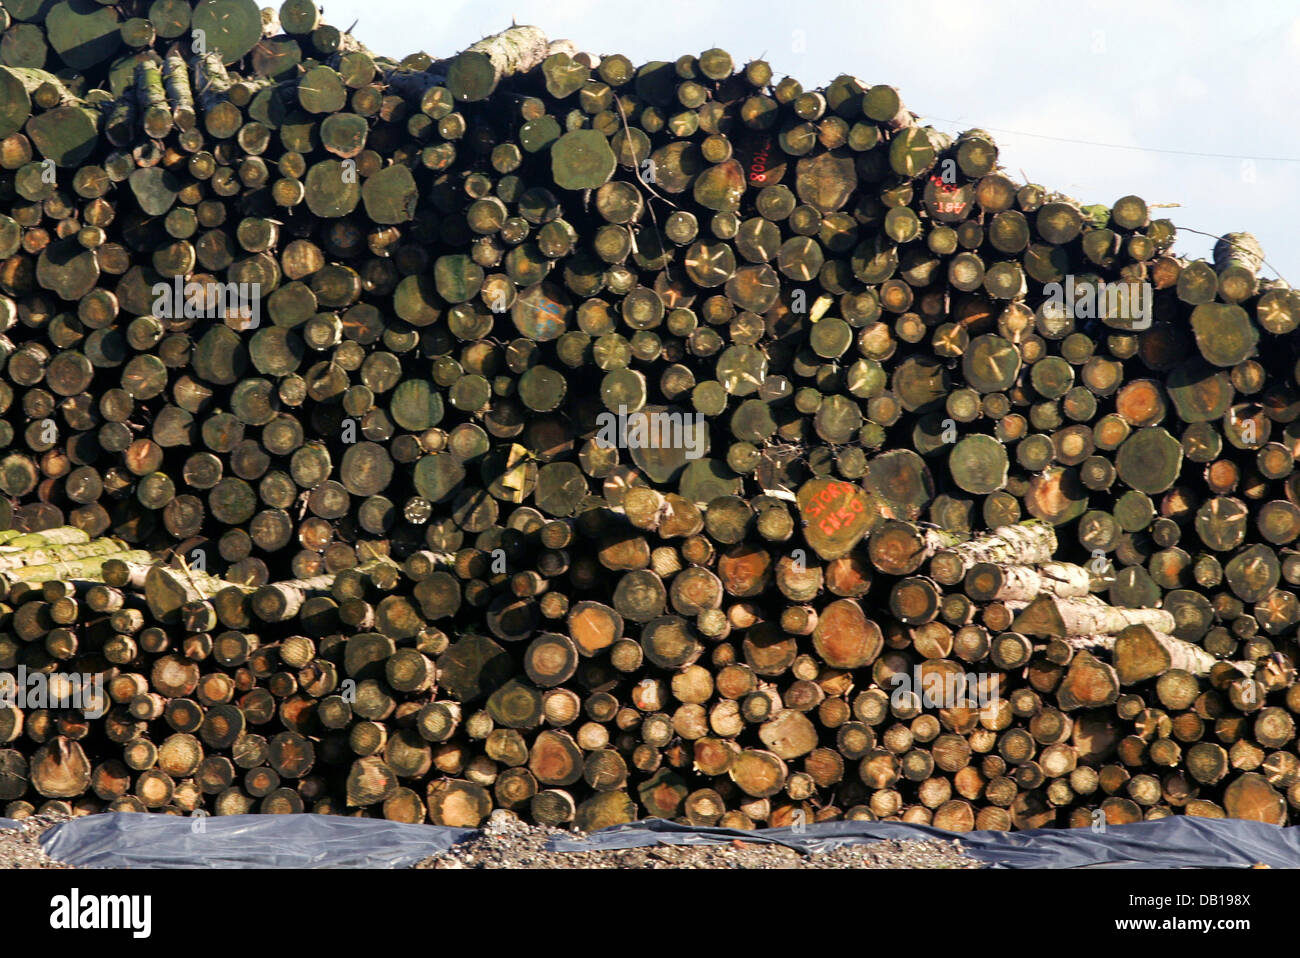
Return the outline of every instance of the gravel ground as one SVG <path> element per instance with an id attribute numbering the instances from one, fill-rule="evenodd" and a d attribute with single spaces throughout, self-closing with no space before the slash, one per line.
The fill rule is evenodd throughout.
<path id="1" fill-rule="evenodd" d="M 825 854 L 803 856 L 788 847 L 735 841 L 724 845 L 697 846 L 665 845 L 633 849 L 586 852 L 547 852 L 544 845 L 551 836 L 569 834 L 555 828 L 530 825 L 495 811 L 480 836 L 417 864 L 417 868 L 452 869 L 486 868 L 561 869 L 675 868 L 694 869 L 728 868 L 773 869 L 980 868 L 981 863 L 962 854 L 959 842 L 933 841 L 883 841 L 865 845 L 845 846 Z"/>
<path id="2" fill-rule="evenodd" d="M 49 868 L 60 869 L 72 867 L 48 857 L 39 846 L 39 837 L 53 825 L 66 820 L 64 816 L 41 815 L 23 819 L 19 827 L 10 829 L 0 829 L 0 869 L 25 869 L 32 868 L 45 869 Z"/>

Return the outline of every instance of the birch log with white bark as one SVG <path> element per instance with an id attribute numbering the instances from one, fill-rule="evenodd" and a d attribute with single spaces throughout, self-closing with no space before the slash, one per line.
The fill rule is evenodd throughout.
<path id="1" fill-rule="evenodd" d="M 1092 596 L 1065 599 L 1048 596 L 1042 596 L 1032 602 L 1019 613 L 1012 626 L 1015 632 L 1043 637 L 1061 637 L 1096 634 L 1105 635 L 1117 634 L 1132 625 L 1145 625 L 1156 631 L 1170 633 L 1177 626 L 1173 615 L 1166 611 L 1157 609 L 1134 609 L 1113 607 Z"/>
<path id="2" fill-rule="evenodd" d="M 936 551 L 930 563 L 930 576 L 943 585 L 957 584 L 978 563 L 1031 565 L 1052 560 L 1058 545 L 1053 526 L 1038 522 L 1026 522 L 1011 526 L 1000 527 L 985 535 Z"/>

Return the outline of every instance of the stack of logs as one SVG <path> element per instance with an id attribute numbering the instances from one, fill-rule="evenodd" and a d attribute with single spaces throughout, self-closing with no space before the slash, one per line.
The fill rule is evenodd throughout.
<path id="1" fill-rule="evenodd" d="M 401 569 L 388 559 L 332 575 L 253 588 L 186 569 L 170 571 L 117 539 L 90 540 L 76 528 L 3 536 L 3 574 L 10 583 L 0 661 L 24 664 L 0 705 L 0 741 L 34 746 L 0 750 L 0 790 L 9 818 L 36 812 L 29 791 L 64 811 L 269 812 L 375 810 L 400 821 L 477 825 L 494 805 L 590 830 L 645 814 L 740 827 L 839 818 L 899 818 L 954 830 L 1044 826 L 1067 812 L 1070 825 L 1090 826 L 1097 807 L 1112 824 L 1183 812 L 1283 821 L 1286 807 L 1272 782 L 1300 800 L 1300 760 L 1284 747 L 1294 740 L 1295 671 L 1281 654 L 1230 663 L 1177 636 L 1175 612 L 1111 606 L 1094 595 L 1109 585 L 1105 572 L 1052 559 L 1058 545 L 1051 525 L 1029 521 L 968 540 L 889 519 L 870 537 L 870 569 L 849 557 L 812 572 L 791 563 L 774 573 L 776 587 L 792 603 L 809 602 L 822 586 L 838 597 L 821 606 L 788 604 L 777 624 L 758 621 L 755 604 L 714 602 L 755 574 L 753 551 L 719 564 L 723 580 L 703 566 L 676 572 L 669 597 L 677 612 L 695 614 L 699 631 L 743 629 L 742 653 L 720 641 L 702 666 L 703 647 L 681 615 L 649 618 L 638 642 L 622 636 L 622 614 L 588 600 L 570 610 L 567 633 L 541 632 L 528 640 L 520 665 L 492 638 L 429 628 L 404 590 L 418 594 L 458 557 L 416 552 Z M 857 602 L 869 592 L 873 570 L 893 577 L 883 628 Z M 829 479 L 832 501 L 855 488 Z M 1285 693 L 1286 708 L 1264 704 L 1272 692 Z M 37 686 L 26 669 L 51 673 Z M 80 687 L 67 677 L 99 676 Z M 630 684 L 624 702 L 610 692 Z"/>
<path id="2" fill-rule="evenodd" d="M 902 819 L 956 829 L 1123 822 L 1178 813 L 1290 820 L 1300 803 L 1295 727 L 1300 517 L 1300 294 L 1258 275 L 1263 255 L 1247 233 L 1224 237 L 1211 264 L 1174 255 L 1175 226 L 1134 195 L 1097 207 L 1006 176 L 987 132 L 949 137 L 919 122 L 892 88 L 843 76 L 816 91 L 717 49 L 638 67 L 517 26 L 449 58 L 377 56 L 303 0 L 260 12 L 252 0 L 8 0 L 0 11 L 0 479 L 1 671 L 19 676 L 102 675 L 107 709 L 3 705 L 0 791 L 14 816 L 39 808 L 337 812 L 475 825 L 495 806 L 587 829 L 648 815 L 743 827 L 840 818 Z"/>

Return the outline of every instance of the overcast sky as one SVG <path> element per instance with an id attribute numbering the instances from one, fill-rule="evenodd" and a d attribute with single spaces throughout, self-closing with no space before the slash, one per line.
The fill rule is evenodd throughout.
<path id="1" fill-rule="evenodd" d="M 1171 208 L 1157 211 L 1180 226 L 1179 254 L 1208 257 L 1214 240 L 1188 232 L 1249 231 L 1260 239 L 1271 267 L 1262 272 L 1300 286 L 1300 239 L 1291 221 L 1298 211 L 1294 183 L 1300 171 L 1300 68 L 1300 6 L 1287 0 L 1192 0 L 1148 5 L 1130 0 L 1059 4 L 1000 0 L 806 0 L 779 3 L 733 0 L 321 0 L 327 21 L 344 29 L 356 19 L 355 36 L 379 53 L 397 57 L 422 50 L 441 58 L 515 22 L 530 23 L 596 54 L 622 52 L 638 63 L 723 47 L 740 63 L 762 56 L 780 77 L 791 74 L 807 88 L 823 85 L 841 73 L 899 88 L 908 107 L 940 129 L 954 133 L 976 125 L 993 133 L 1008 171 L 1088 203 L 1110 203 L 1128 193 Z"/>

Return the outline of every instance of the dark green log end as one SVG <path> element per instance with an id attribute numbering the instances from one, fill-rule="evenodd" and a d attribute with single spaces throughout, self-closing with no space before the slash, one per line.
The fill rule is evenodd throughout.
<path id="1" fill-rule="evenodd" d="M 560 137 L 551 147 L 552 172 L 555 184 L 563 188 L 574 190 L 595 189 L 607 182 L 612 175 L 616 164 L 614 155 L 605 136 L 596 130 L 575 130 Z"/>

